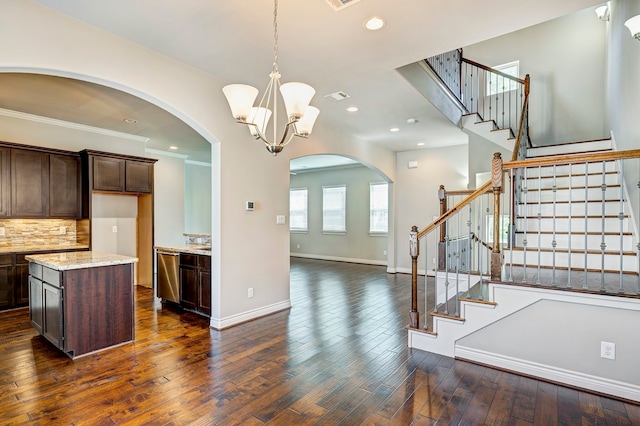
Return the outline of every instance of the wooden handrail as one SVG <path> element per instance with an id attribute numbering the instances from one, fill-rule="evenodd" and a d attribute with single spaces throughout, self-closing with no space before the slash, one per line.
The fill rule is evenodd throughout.
<path id="1" fill-rule="evenodd" d="M 532 158 L 524 160 L 512 161 L 503 163 L 503 170 L 515 169 L 519 168 L 530 167 L 544 166 L 575 163 L 587 163 L 631 159 L 640 158 L 640 149 L 633 149 L 635 150 L 616 151 L 597 153 L 569 154 L 565 154 L 539 158 Z"/>
<path id="2" fill-rule="evenodd" d="M 492 181 L 490 180 L 483 185 L 479 188 L 474 191 L 471 195 L 460 202 L 450 209 L 429 225 L 424 229 L 418 233 L 418 239 L 420 239 L 430 232 L 438 226 L 443 223 L 461 209 L 469 204 L 481 195 L 488 191 L 492 186 Z"/>
<path id="3" fill-rule="evenodd" d="M 471 235 L 471 239 L 474 241 L 478 242 L 490 251 L 494 251 L 493 250 L 492 246 L 488 245 L 485 241 L 480 239 L 475 233 L 472 233 Z"/>
<path id="4" fill-rule="evenodd" d="M 523 102 L 523 106 L 521 111 L 521 115 L 519 121 L 518 134 L 515 143 L 515 145 L 512 156 L 512 161 L 516 161 L 519 151 L 521 142 L 524 132 L 528 129 L 524 129 L 524 120 L 526 115 L 528 111 L 529 91 L 529 75 L 527 74 L 525 78 L 525 97 Z"/>
<path id="5" fill-rule="evenodd" d="M 487 66 L 463 57 L 460 59 L 464 62 L 477 67 L 493 73 L 499 75 L 503 77 L 520 83 L 525 85 L 525 80 L 499 71 Z"/>

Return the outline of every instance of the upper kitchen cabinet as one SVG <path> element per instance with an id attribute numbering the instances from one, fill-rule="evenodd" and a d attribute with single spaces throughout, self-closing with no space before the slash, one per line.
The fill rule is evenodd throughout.
<path id="1" fill-rule="evenodd" d="M 78 153 L 23 145 L 0 142 L 0 218 L 81 218 L 81 190 L 80 157 Z"/>
<path id="2" fill-rule="evenodd" d="M 88 179 L 91 191 L 127 193 L 138 194 L 151 194 L 153 191 L 153 164 L 157 160 L 140 157 L 135 157 L 95 151 L 86 150 L 82 152 L 83 158 L 88 167 Z"/>
<path id="3" fill-rule="evenodd" d="M 10 149 L 0 147 L 0 217 L 8 217 L 10 214 L 10 189 L 11 191 L 10 182 Z"/>
<path id="4" fill-rule="evenodd" d="M 18 149 L 11 149 L 11 217 L 48 217 L 49 211 L 49 154 L 43 152 Z"/>
<path id="5" fill-rule="evenodd" d="M 59 218 L 73 218 L 80 217 L 81 202 L 81 187 L 80 160 L 79 156 L 51 154 L 49 162 L 49 216 Z"/>

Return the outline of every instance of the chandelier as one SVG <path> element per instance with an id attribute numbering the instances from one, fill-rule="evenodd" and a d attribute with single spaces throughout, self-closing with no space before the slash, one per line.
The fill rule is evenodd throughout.
<path id="1" fill-rule="evenodd" d="M 223 92 L 229 104 L 232 114 L 238 123 L 247 125 L 252 136 L 263 141 L 267 150 L 275 156 L 296 136 L 306 138 L 311 132 L 316 119 L 319 113 L 318 109 L 309 104 L 316 91 L 310 86 L 299 82 L 280 83 L 280 74 L 278 64 L 278 31 L 277 22 L 278 0 L 274 0 L 273 26 L 274 32 L 274 60 L 269 82 L 257 107 L 253 106 L 258 94 L 258 89 L 244 84 L 231 84 L 222 88 Z M 279 139 L 277 130 L 278 118 L 278 90 L 282 98 L 287 116 L 287 121 Z M 269 140 L 266 135 L 268 126 L 272 117 L 273 138 Z"/>

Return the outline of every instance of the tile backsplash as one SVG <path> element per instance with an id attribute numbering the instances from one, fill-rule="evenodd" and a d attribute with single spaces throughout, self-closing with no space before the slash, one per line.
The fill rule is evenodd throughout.
<path id="1" fill-rule="evenodd" d="M 211 234 L 184 233 L 183 235 L 185 238 L 185 244 L 196 244 L 211 245 Z"/>
<path id="2" fill-rule="evenodd" d="M 69 245 L 76 244 L 77 238 L 76 220 L 72 219 L 0 219 L 0 247 L 15 247 L 45 245 Z"/>

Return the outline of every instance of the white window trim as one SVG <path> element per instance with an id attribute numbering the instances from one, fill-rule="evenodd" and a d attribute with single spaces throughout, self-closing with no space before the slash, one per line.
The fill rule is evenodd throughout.
<path id="1" fill-rule="evenodd" d="M 304 190 L 307 194 L 307 204 L 305 209 L 306 213 L 306 228 L 291 228 L 291 206 L 289 206 L 290 226 L 289 232 L 293 233 L 297 233 L 304 234 L 308 233 L 309 221 L 309 210 L 308 206 L 309 200 L 309 192 L 307 187 L 297 187 L 293 188 L 290 188 L 290 195 L 292 191 L 299 191 Z"/>

